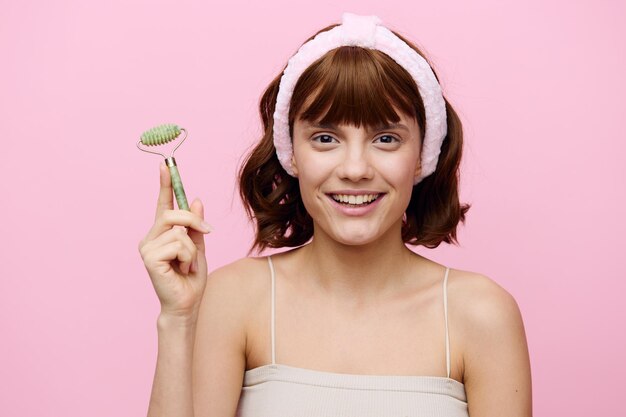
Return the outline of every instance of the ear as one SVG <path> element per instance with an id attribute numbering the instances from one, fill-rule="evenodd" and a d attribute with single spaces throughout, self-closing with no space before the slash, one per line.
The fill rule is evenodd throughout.
<path id="1" fill-rule="evenodd" d="M 414 174 L 414 179 L 417 179 L 420 175 L 422 170 L 421 161 L 421 154 L 420 157 L 417 162 Z"/>
<path id="2" fill-rule="evenodd" d="M 299 176 L 298 175 L 298 170 L 294 154 L 292 154 L 291 161 L 292 170 L 294 174 L 295 177 Z"/>

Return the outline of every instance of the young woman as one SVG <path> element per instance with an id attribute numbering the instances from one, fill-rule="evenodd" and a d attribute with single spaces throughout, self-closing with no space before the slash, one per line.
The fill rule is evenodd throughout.
<path id="1" fill-rule="evenodd" d="M 490 278 L 471 272 L 448 268 L 408 250 L 407 244 L 434 248 L 442 242 L 456 244 L 456 229 L 470 207 L 458 201 L 458 173 L 463 139 L 461 122 L 441 91 L 435 74 L 417 46 L 381 25 L 379 18 L 344 13 L 342 24 L 326 27 L 308 40 L 264 92 L 259 108 L 266 132 L 240 171 L 240 192 L 249 214 L 258 227 L 253 248 L 293 248 L 271 256 L 245 258 L 207 274 L 204 235 L 211 229 L 203 220 L 203 204 L 196 198 L 189 211 L 174 210 L 169 173 L 161 166 L 161 188 L 154 226 L 138 246 L 162 306 L 158 322 L 158 358 L 148 416 L 434 416 L 531 417 L 531 382 L 529 358 L 522 317 L 514 298 Z"/>

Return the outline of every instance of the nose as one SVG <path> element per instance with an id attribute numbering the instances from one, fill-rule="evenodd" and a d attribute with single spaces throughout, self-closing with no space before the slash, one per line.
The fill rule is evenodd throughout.
<path id="1" fill-rule="evenodd" d="M 360 144 L 353 143 L 346 147 L 342 162 L 341 163 L 338 168 L 338 173 L 341 178 L 355 182 L 365 179 L 369 179 L 373 178 L 374 170 L 365 147 Z"/>

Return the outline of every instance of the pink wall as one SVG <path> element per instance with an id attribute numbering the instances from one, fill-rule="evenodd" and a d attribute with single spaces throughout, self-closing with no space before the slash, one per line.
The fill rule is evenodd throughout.
<path id="1" fill-rule="evenodd" d="M 207 204 L 206 217 L 216 230 L 206 239 L 213 269 L 245 255 L 252 235 L 234 188 L 234 174 L 243 153 L 259 135 L 260 125 L 256 108 L 260 93 L 305 38 L 321 27 L 339 20 L 342 11 L 377 15 L 388 25 L 424 46 L 439 74 L 446 94 L 464 119 L 467 143 L 461 194 L 473 207 L 460 236 L 462 246 L 418 251 L 453 267 L 478 271 L 490 276 L 515 296 L 524 316 L 532 361 L 535 416 L 617 416 L 623 404 L 626 345 L 623 254 L 626 144 L 623 131 L 626 59 L 623 24 L 626 8 L 620 1 L 431 1 L 358 1 L 303 3 L 283 0 L 222 2 L 218 7 L 203 1 L 126 1 L 91 2 L 66 0 L 54 2 L 4 1 L 0 15 L 0 117 L 2 129 L 2 170 L 10 174 L 1 182 L 0 343 L 0 416 L 145 416 L 156 359 L 156 319 L 159 305 L 136 248 L 151 224 L 158 187 L 159 157 L 141 153 L 134 146 L 140 132 L 154 125 L 172 121 L 189 129 L 190 137 L 176 154 L 189 198 L 199 197 Z"/>

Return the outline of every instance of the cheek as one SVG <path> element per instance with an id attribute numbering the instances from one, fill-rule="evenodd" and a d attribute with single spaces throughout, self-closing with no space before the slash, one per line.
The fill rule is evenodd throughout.
<path id="1" fill-rule="evenodd" d="M 319 169 L 319 165 L 315 158 L 309 153 L 295 148 L 294 152 L 297 168 L 297 177 L 300 189 L 302 199 L 306 206 L 316 188 L 318 188 L 323 176 L 323 170 Z"/>
<path id="2" fill-rule="evenodd" d="M 296 161 L 298 173 L 298 177 L 301 182 L 312 183 L 319 181 L 327 175 L 329 170 L 332 170 L 333 164 L 332 158 L 327 155 L 297 146 L 294 150 L 294 157 Z"/>
<path id="3" fill-rule="evenodd" d="M 405 183 L 412 189 L 416 169 L 417 167 L 415 156 L 411 154 L 408 154 L 397 157 L 383 160 L 378 164 L 379 170 L 385 177 L 388 182 L 399 185 Z"/>

